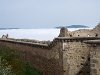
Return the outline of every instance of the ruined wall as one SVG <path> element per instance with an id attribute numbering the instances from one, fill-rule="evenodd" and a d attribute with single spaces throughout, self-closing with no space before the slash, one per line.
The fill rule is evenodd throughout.
<path id="1" fill-rule="evenodd" d="M 100 29 L 100 25 L 97 26 L 97 27 L 91 30 L 79 30 L 71 32 L 69 32 L 66 28 L 62 28 L 60 33 L 59 37 L 56 38 L 51 42 L 49 44 L 45 43 L 39 43 L 18 41 L 9 39 L 0 39 L 0 46 L 7 46 L 13 49 L 20 51 L 22 54 L 22 58 L 27 61 L 31 63 L 33 67 L 39 70 L 44 74 L 42 75 L 90 75 L 90 63 L 91 65 L 91 71 L 92 75 L 97 74 L 99 74 L 100 69 L 99 68 L 99 53 L 100 45 L 97 45 L 96 43 L 96 47 L 94 47 L 95 45 L 92 46 L 91 43 L 85 41 L 94 40 L 100 39 L 100 32 L 99 34 Z M 94 49 L 96 54 L 92 54 L 94 53 Z M 91 59 L 91 64 L 90 62 Z"/>
<path id="2" fill-rule="evenodd" d="M 95 28 L 91 29 L 82 29 L 71 32 L 70 35 L 71 33 L 73 37 L 100 37 L 100 32 L 99 34 L 100 29 L 100 25 L 96 26 Z"/>
<path id="3" fill-rule="evenodd" d="M 68 29 L 63 27 L 62 27 L 60 31 L 59 37 L 69 37 Z"/>
<path id="4" fill-rule="evenodd" d="M 59 37 L 55 39 L 59 41 L 63 44 L 61 44 L 62 46 L 62 50 L 59 50 L 62 52 L 61 56 L 62 54 L 63 62 L 62 60 L 63 64 L 63 73 L 64 71 L 63 75 L 90 75 L 90 48 L 87 43 L 84 42 L 90 40 L 100 39 L 100 38 L 89 37 L 83 38 L 85 37 L 78 37 L 74 38 L 76 37 L 69 38 Z"/>
<path id="5" fill-rule="evenodd" d="M 7 46 L 13 49 L 20 51 L 22 53 L 22 57 L 25 58 L 23 59 L 31 63 L 33 67 L 39 70 L 44 74 L 42 75 L 63 75 L 62 68 L 62 59 L 59 55 L 60 51 L 59 53 L 60 48 L 61 50 L 60 45 L 62 43 L 58 43 L 54 44 L 54 43 L 52 44 L 53 46 L 50 50 L 48 46 L 37 45 L 36 43 L 36 45 L 34 44 L 25 43 L 12 41 L 2 40 L 0 40 L 0 46 Z"/>
<path id="6" fill-rule="evenodd" d="M 83 71 L 84 70 L 81 70 L 84 66 L 86 63 L 89 55 L 89 48 L 83 41 L 79 40 L 69 40 L 71 41 L 67 40 L 63 42 L 63 48 L 64 46 L 63 51 L 63 65 L 65 74 L 63 75 L 78 75 L 76 74 L 81 75 L 89 75 L 90 70 L 88 67 L 87 69 Z M 89 65 L 87 65 L 85 66 L 86 68 L 86 66 L 89 67 Z"/>
<path id="7" fill-rule="evenodd" d="M 100 75 L 100 43 L 98 44 L 99 43 L 92 44 L 94 43 L 91 43 L 90 48 L 91 48 L 90 55 L 91 58 L 90 59 L 91 73 L 91 75 Z"/>
<path id="8" fill-rule="evenodd" d="M 92 30 L 88 30 L 84 29 L 82 30 L 78 30 L 71 33 L 73 37 L 96 37 L 96 33 Z"/>
<path id="9" fill-rule="evenodd" d="M 91 29 L 82 29 L 74 31 L 69 31 L 65 28 L 62 28 L 60 33 L 59 37 L 100 37 L 100 24 L 98 24 L 95 28 Z"/>
<path id="10" fill-rule="evenodd" d="M 64 48 L 65 50 L 63 52 L 63 56 L 64 62 L 63 62 L 65 74 L 65 75 L 69 74 L 67 75 L 77 75 L 75 74 L 80 75 L 90 75 L 90 51 L 91 49 L 89 48 L 95 48 L 91 50 L 99 50 L 100 48 L 99 46 L 95 47 L 90 46 L 92 47 L 90 47 L 87 43 L 85 43 L 80 40 L 77 41 L 70 41 L 70 42 L 68 41 L 63 43 L 63 44 L 65 48 Z M 62 28 L 60 33 L 59 37 L 65 37 L 72 38 L 77 37 L 77 39 L 81 37 L 84 37 L 83 39 L 85 40 L 83 41 L 87 41 L 85 39 L 86 36 L 86 38 L 91 37 L 97 38 L 98 37 L 99 39 L 100 35 L 100 22 L 95 28 L 91 29 L 82 29 L 74 31 L 69 31 L 65 28 Z M 99 51 L 98 53 L 96 56 L 98 56 L 97 59 L 98 61 L 99 56 L 98 54 L 99 54 Z M 97 65 L 98 67 L 95 68 L 98 68 L 99 67 L 99 62 Z M 96 72 L 98 71 L 96 70 L 93 71 Z M 96 74 L 98 74 L 99 75 L 100 73 L 95 73 Z M 64 66 L 68 66 L 67 68 Z M 95 56 L 94 54 L 95 59 L 96 58 Z M 93 73 L 92 75 L 93 75 L 95 74 Z M 90 40 L 89 38 L 88 40 Z M 94 38 L 93 40 L 95 40 Z M 91 43 L 89 44 L 91 45 Z"/>
<path id="11" fill-rule="evenodd" d="M 89 44 L 84 43 L 84 41 L 91 40 L 100 39 L 100 38 L 89 37 L 83 38 L 85 37 L 75 38 L 76 37 L 72 38 L 58 37 L 53 40 L 50 45 L 45 45 L 30 43 L 20 42 L 5 40 L 0 39 L 0 46 L 7 46 L 13 49 L 20 51 L 22 54 L 23 59 L 31 63 L 34 68 L 35 66 L 35 68 L 40 70 L 43 74 L 44 75 L 89 75 L 90 73 L 90 66 L 89 64 L 90 60 L 89 62 L 90 56 L 89 58 L 90 54 L 90 50 L 91 50 L 89 46 L 87 45 Z"/>

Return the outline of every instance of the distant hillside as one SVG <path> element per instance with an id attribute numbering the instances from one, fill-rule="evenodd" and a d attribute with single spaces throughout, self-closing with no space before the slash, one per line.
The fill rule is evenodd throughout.
<path id="1" fill-rule="evenodd" d="M 67 26 L 67 28 L 90 28 L 88 26 L 82 25 L 69 25 L 71 26 Z"/>
<path id="2" fill-rule="evenodd" d="M 11 29 L 20 29 L 18 28 L 0 28 L 0 30 L 4 30 Z"/>
<path id="3" fill-rule="evenodd" d="M 90 28 L 88 26 L 82 25 L 72 25 L 68 26 L 60 26 L 55 28 L 63 28 L 61 27 L 70 28 Z"/>

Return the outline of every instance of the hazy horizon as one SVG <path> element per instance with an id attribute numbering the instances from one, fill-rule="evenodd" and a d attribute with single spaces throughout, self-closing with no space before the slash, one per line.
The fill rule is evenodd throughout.
<path id="1" fill-rule="evenodd" d="M 85 25 L 91 27 L 93 27 L 97 25 L 100 21 L 100 11 L 99 9 L 100 5 L 100 1 L 98 0 L 0 0 L 0 27 L 11 28 L 53 28 L 59 26 L 77 25 Z"/>

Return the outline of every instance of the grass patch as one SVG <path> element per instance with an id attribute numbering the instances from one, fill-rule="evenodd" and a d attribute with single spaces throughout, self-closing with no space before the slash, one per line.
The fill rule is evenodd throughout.
<path id="1" fill-rule="evenodd" d="M 16 50 L 8 48 L 10 47 L 0 46 L 0 62 L 1 66 L 0 64 L 1 71 L 3 68 L 6 70 L 6 68 L 9 68 L 9 73 L 11 74 L 4 74 L 7 75 L 42 75 L 42 73 L 38 70 L 32 67 L 31 66 L 28 62 L 26 62 L 21 59 L 21 55 L 20 52 L 19 52 Z M 4 75 L 2 74 L 0 74 L 0 75 Z M 8 71 L 6 71 L 4 71 L 6 72 Z"/>

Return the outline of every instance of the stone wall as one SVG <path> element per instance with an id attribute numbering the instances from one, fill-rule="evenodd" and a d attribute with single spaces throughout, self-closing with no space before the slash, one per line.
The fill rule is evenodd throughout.
<path id="1" fill-rule="evenodd" d="M 68 68 L 69 69 L 69 72 L 68 75 L 76 75 L 80 71 L 81 68 L 85 67 L 83 66 L 86 62 L 89 54 L 89 47 L 85 44 L 80 41 L 77 41 L 75 42 L 73 41 L 73 42 L 68 42 L 65 44 L 64 59 L 66 57 L 66 59 L 65 60 L 67 60 L 67 64 L 66 65 L 69 65 L 69 68 Z M 88 73 L 87 75 L 89 75 Z M 64 65 L 64 66 L 66 66 Z"/>
<path id="2" fill-rule="evenodd" d="M 76 38 L 78 39 L 66 39 L 64 40 L 63 38 L 62 46 L 63 64 L 64 75 L 89 75 L 90 73 L 90 68 L 86 68 L 91 66 L 89 65 L 90 64 L 86 62 L 90 62 L 87 60 L 89 59 L 89 55 L 90 51 L 88 45 L 84 43 L 84 38 L 83 40 L 81 39 Z M 84 70 L 82 69 L 85 68 Z"/>
<path id="3" fill-rule="evenodd" d="M 65 28 L 63 28 L 61 29 L 59 37 L 100 37 L 100 24 L 98 24 L 95 28 L 91 29 L 82 29 L 74 31 L 69 31 Z"/>
<path id="4" fill-rule="evenodd" d="M 90 68 L 91 72 L 90 70 L 91 75 L 100 75 L 100 41 L 99 39 L 97 43 L 97 41 L 90 41 L 88 42 L 90 46 L 89 45 L 90 49 Z"/>
<path id="5" fill-rule="evenodd" d="M 23 59 L 31 63 L 34 68 L 35 66 L 35 68 L 40 70 L 43 74 L 44 75 L 89 75 L 90 71 L 89 59 L 90 49 L 90 47 L 83 41 L 91 40 L 100 39 L 100 38 L 88 37 L 80 37 L 74 38 L 76 37 L 68 38 L 63 37 L 60 37 L 56 38 L 52 41 L 50 45 L 42 44 L 38 44 L 22 42 L 11 41 L 9 40 L 0 39 L 0 46 L 7 46 L 13 49 L 20 51 L 22 54 Z"/>
<path id="6" fill-rule="evenodd" d="M 99 60 L 99 56 L 100 58 L 99 52 L 100 48 L 100 44 L 98 44 L 98 42 L 98 38 L 100 41 L 100 32 L 99 34 L 100 29 L 100 25 L 97 26 L 97 27 L 91 30 L 81 30 L 70 32 L 65 28 L 62 28 L 60 33 L 59 37 L 55 38 L 52 42 L 49 42 L 49 44 L 45 43 L 33 42 L 28 42 L 12 40 L 7 38 L 8 39 L 0 39 L 0 46 L 6 46 L 13 49 L 20 51 L 22 54 L 22 58 L 28 62 L 30 62 L 33 67 L 39 70 L 44 74 L 42 75 L 90 75 L 90 63 L 91 65 L 91 75 L 99 74 L 100 70 L 99 65 L 100 67 Z M 91 40 L 95 41 L 91 43 Z M 95 42 L 97 43 L 95 45 Z"/>
<path id="7" fill-rule="evenodd" d="M 63 75 L 62 68 L 62 61 L 61 63 L 62 59 L 59 54 L 60 54 L 60 51 L 59 50 L 61 49 L 60 44 L 62 43 L 57 43 L 55 46 L 54 44 L 52 48 L 49 48 L 49 46 L 42 45 L 29 43 L 18 42 L 14 41 L 0 40 L 0 46 L 6 46 L 13 49 L 20 51 L 22 54 L 23 59 L 31 63 L 31 65 L 35 68 L 39 70 L 44 74 L 42 75 Z"/>

